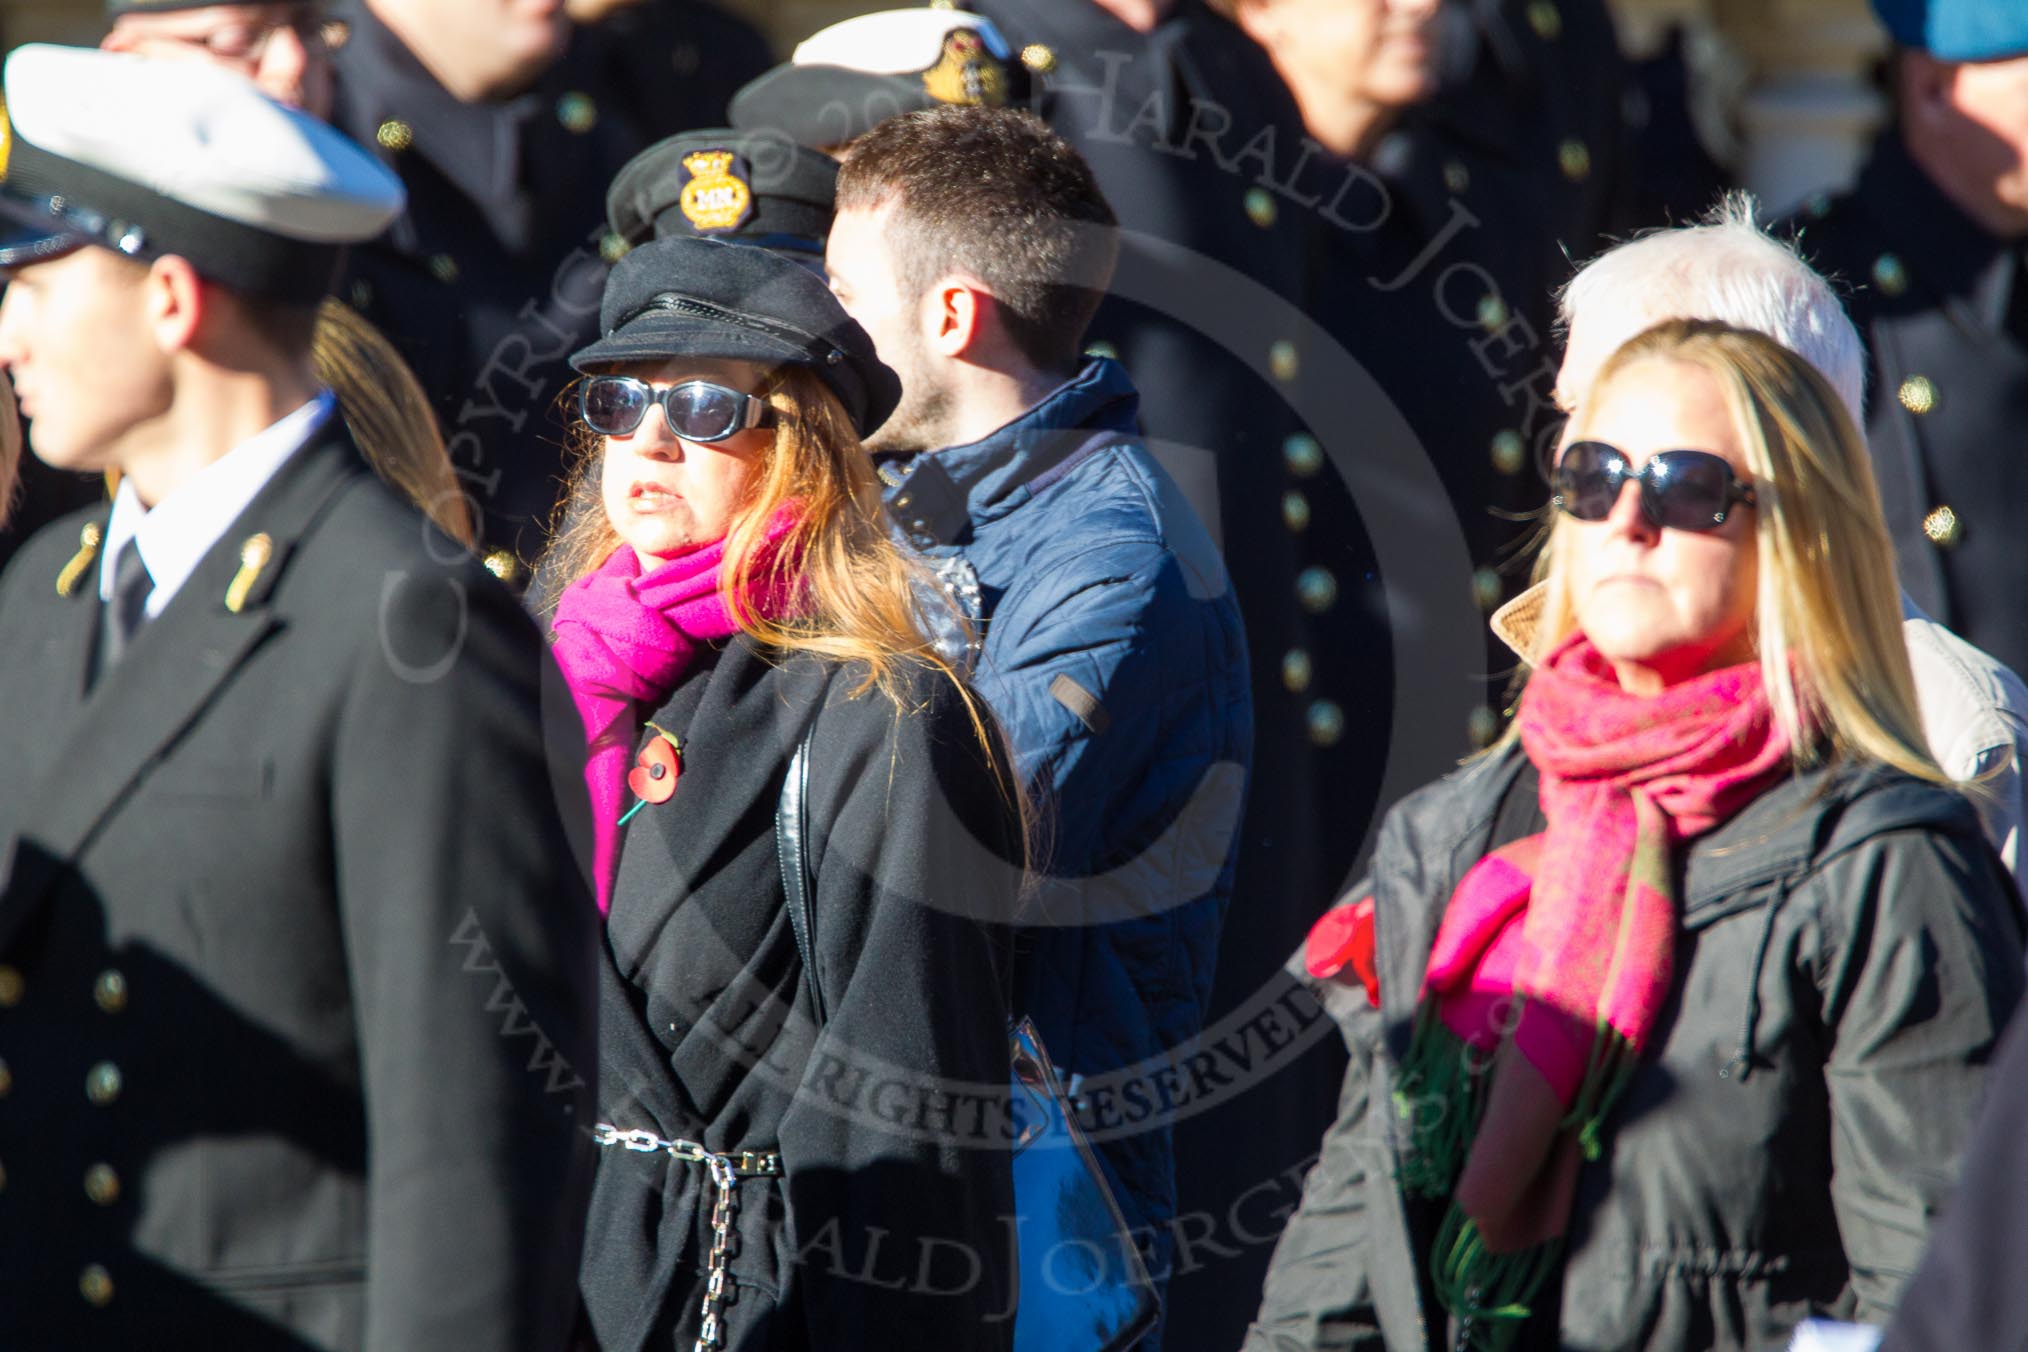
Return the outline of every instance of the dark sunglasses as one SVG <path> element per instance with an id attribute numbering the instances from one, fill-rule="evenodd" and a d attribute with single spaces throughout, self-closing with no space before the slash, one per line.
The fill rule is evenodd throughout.
<path id="1" fill-rule="evenodd" d="M 629 436 L 639 427 L 653 404 L 660 402 L 669 431 L 684 440 L 701 443 L 721 442 L 739 432 L 762 425 L 767 420 L 768 406 L 763 399 L 706 381 L 691 381 L 660 389 L 631 376 L 601 375 L 588 378 L 580 387 L 579 414 L 590 429 L 603 436 Z"/>
<path id="2" fill-rule="evenodd" d="M 1636 472 L 1622 451 L 1602 441 L 1578 441 L 1565 449 L 1556 468 L 1554 505 L 1576 519 L 1593 523 L 1607 519 L 1629 479 L 1640 482 L 1640 503 L 1646 519 L 1656 527 L 1698 532 L 1713 530 L 1727 519 L 1733 503 L 1756 504 L 1754 489 L 1734 476 L 1730 463 L 1715 453 L 1693 450 L 1670 450 L 1655 454 Z"/>

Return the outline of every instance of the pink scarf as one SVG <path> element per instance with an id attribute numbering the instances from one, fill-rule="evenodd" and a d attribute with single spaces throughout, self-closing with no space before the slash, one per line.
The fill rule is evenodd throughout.
<path id="1" fill-rule="evenodd" d="M 740 632 L 720 585 L 726 541 L 722 539 L 660 563 L 644 573 L 632 547 L 620 545 L 599 568 L 570 585 L 561 597 L 553 624 L 553 651 L 570 687 L 588 737 L 586 780 L 593 812 L 595 880 L 600 911 L 609 911 L 624 789 L 639 732 L 640 705 L 665 698 L 683 680 L 706 648 Z M 767 545 L 776 545 L 795 520 L 784 511 L 766 529 Z M 764 614 L 781 614 L 786 598 L 772 595 L 755 599 L 754 608 Z"/>
<path id="2" fill-rule="evenodd" d="M 1522 746 L 1539 773 L 1547 831 L 1497 849 L 1464 875 L 1445 910 L 1426 973 L 1414 1046 L 1404 1070 L 1404 1092 L 1415 1109 L 1412 1156 L 1402 1170 L 1405 1188 L 1455 1201 L 1438 1253 L 1438 1293 L 1455 1313 L 1472 1316 L 1484 1347 L 1500 1347 L 1554 1259 L 1553 1244 L 1567 1223 L 1579 1155 L 1597 1157 L 1601 1127 L 1650 1042 L 1671 985 L 1678 914 L 1674 868 L 1683 843 L 1722 824 L 1787 772 L 1790 745 L 1772 712 L 1756 662 L 1709 672 L 1647 698 L 1623 692 L 1609 664 L 1580 633 L 1554 650 L 1529 680 L 1519 712 Z"/>

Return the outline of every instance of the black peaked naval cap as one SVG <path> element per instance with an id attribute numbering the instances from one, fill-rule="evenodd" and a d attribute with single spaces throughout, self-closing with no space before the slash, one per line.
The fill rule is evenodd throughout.
<path id="1" fill-rule="evenodd" d="M 693 236 L 652 240 L 623 255 L 609 275 L 600 310 L 601 339 L 571 356 L 573 369 L 590 374 L 621 364 L 692 358 L 736 359 L 772 368 L 793 364 L 813 369 L 835 393 L 862 438 L 890 416 L 902 393 L 897 375 L 879 360 L 870 336 L 845 313 L 822 279 L 804 266 L 769 250 Z"/>
<path id="2" fill-rule="evenodd" d="M 777 133 L 711 129 L 670 136 L 636 155 L 617 174 L 607 194 L 607 220 L 613 232 L 632 245 L 651 238 L 697 236 L 722 239 L 821 257 L 834 210 L 837 163 Z"/>

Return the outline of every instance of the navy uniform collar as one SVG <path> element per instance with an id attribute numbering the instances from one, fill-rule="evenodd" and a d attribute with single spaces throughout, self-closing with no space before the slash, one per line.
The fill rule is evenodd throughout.
<path id="1" fill-rule="evenodd" d="M 1000 518 L 1041 491 L 1093 449 L 1139 436 L 1139 396 L 1123 367 L 1109 358 L 1096 358 L 1017 419 L 977 442 L 892 461 L 882 472 L 889 485 L 884 496 L 891 513 L 919 548 L 957 543 L 969 528 Z"/>
<path id="2" fill-rule="evenodd" d="M 2019 268 L 2018 242 L 1994 237 L 1950 199 L 1908 153 L 1898 129 L 1890 125 L 1879 137 L 1854 193 L 1882 233 L 1889 239 L 1913 283 L 1951 303 L 1961 322 L 1971 321 L 1986 332 L 1997 332 L 2005 325 L 2010 294 Z"/>
<path id="3" fill-rule="evenodd" d="M 393 31 L 363 3 L 347 7 L 352 35 L 334 56 L 341 101 L 354 109 L 348 130 L 367 144 L 388 144 L 380 130 L 390 122 L 402 124 L 409 137 L 400 144 L 419 154 L 473 202 L 484 204 L 510 200 L 518 190 L 522 133 L 538 102 L 532 94 L 501 101 L 462 102 L 450 93 Z"/>

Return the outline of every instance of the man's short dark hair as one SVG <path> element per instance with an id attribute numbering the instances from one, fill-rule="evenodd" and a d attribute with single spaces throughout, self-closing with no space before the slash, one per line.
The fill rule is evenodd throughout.
<path id="1" fill-rule="evenodd" d="M 1011 339 L 1028 360 L 1045 370 L 1075 368 L 1088 326 L 1110 282 L 1118 251 L 1117 220 L 1084 158 L 1031 112 L 952 104 L 905 114 L 883 122 L 850 145 L 837 182 L 837 209 L 876 210 L 892 202 L 896 213 L 891 239 L 898 280 L 906 298 L 918 298 L 953 271 L 972 277 L 997 301 Z"/>

